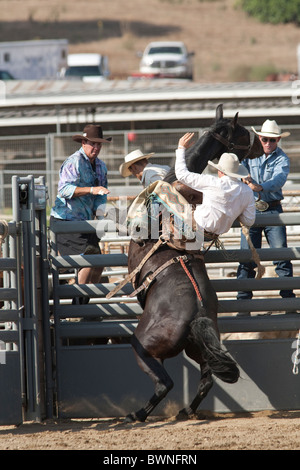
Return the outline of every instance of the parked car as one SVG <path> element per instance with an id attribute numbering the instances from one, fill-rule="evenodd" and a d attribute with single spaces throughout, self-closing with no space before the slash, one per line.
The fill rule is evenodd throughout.
<path id="1" fill-rule="evenodd" d="M 8 71 L 4 70 L 0 70 L 0 80 L 14 80 L 14 78 Z"/>
<path id="2" fill-rule="evenodd" d="M 186 78 L 193 79 L 193 62 L 192 57 L 195 52 L 188 52 L 186 47 L 183 42 L 177 41 L 159 41 L 155 42 L 151 42 L 145 49 L 140 62 L 140 74 L 149 74 L 180 78 Z"/>

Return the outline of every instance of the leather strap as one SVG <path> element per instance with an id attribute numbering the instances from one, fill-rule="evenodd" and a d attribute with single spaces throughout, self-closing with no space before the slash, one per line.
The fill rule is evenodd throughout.
<path id="1" fill-rule="evenodd" d="M 149 286 L 158 274 L 171 265 L 180 262 L 186 262 L 190 259 L 195 257 L 203 259 L 203 256 L 200 254 L 197 255 L 193 254 L 188 254 L 190 255 L 184 254 L 186 255 L 182 255 L 175 257 L 174 257 L 166 262 L 155 271 L 147 276 L 143 283 L 133 292 L 129 295 L 129 297 L 133 297 L 143 290 L 149 287 Z"/>
<path id="2" fill-rule="evenodd" d="M 165 241 L 160 237 L 158 241 L 155 243 L 151 249 L 145 256 L 140 263 L 131 273 L 126 276 L 122 282 L 118 284 L 115 288 L 106 295 L 106 298 L 109 299 L 133 278 L 142 268 L 146 262 L 152 255 L 161 245 L 165 243 Z"/>
<path id="3" fill-rule="evenodd" d="M 143 290 L 147 288 L 159 273 L 161 272 L 169 266 L 179 261 L 179 257 L 175 257 L 167 261 L 154 272 L 148 275 L 142 284 L 134 291 L 129 295 L 129 297 L 133 297 Z"/>

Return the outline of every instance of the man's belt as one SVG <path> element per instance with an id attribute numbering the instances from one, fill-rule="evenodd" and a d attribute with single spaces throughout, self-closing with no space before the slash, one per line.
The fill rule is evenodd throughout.
<path id="1" fill-rule="evenodd" d="M 272 200 L 274 201 L 267 202 L 270 208 L 271 207 L 275 207 L 281 204 L 281 201 L 279 200 Z"/>
<path id="2" fill-rule="evenodd" d="M 256 204 L 256 209 L 262 212 L 265 211 L 270 208 L 278 206 L 282 203 L 281 202 L 280 200 L 275 200 L 268 202 L 260 199 L 256 201 L 255 206 Z"/>

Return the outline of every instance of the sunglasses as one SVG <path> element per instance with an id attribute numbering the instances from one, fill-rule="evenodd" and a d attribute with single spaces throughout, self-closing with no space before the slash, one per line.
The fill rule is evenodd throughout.
<path id="1" fill-rule="evenodd" d="M 102 143 L 95 142 L 95 143 L 88 140 L 87 139 L 86 144 L 87 144 L 91 146 L 92 147 L 101 147 L 102 145 Z"/>
<path id="2" fill-rule="evenodd" d="M 278 140 L 275 138 L 268 138 L 264 137 L 260 140 L 263 140 L 261 141 L 265 143 L 268 142 L 274 143 Z"/>

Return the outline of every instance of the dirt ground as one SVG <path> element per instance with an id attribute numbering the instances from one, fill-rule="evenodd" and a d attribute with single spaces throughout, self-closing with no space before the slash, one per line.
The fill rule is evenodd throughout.
<path id="1" fill-rule="evenodd" d="M 300 450 L 300 411 L 276 412 L 275 410 L 245 414 L 233 414 L 205 415 L 185 421 L 178 421 L 174 418 L 152 417 L 145 423 L 124 424 L 122 419 L 116 418 L 85 420 L 52 420 L 41 423 L 26 423 L 18 427 L 14 426 L 0 426 L 0 450 L 89 450 L 108 451 L 125 450 L 129 451 L 144 450 L 162 451 L 167 450 L 179 451 L 220 450 Z"/>

